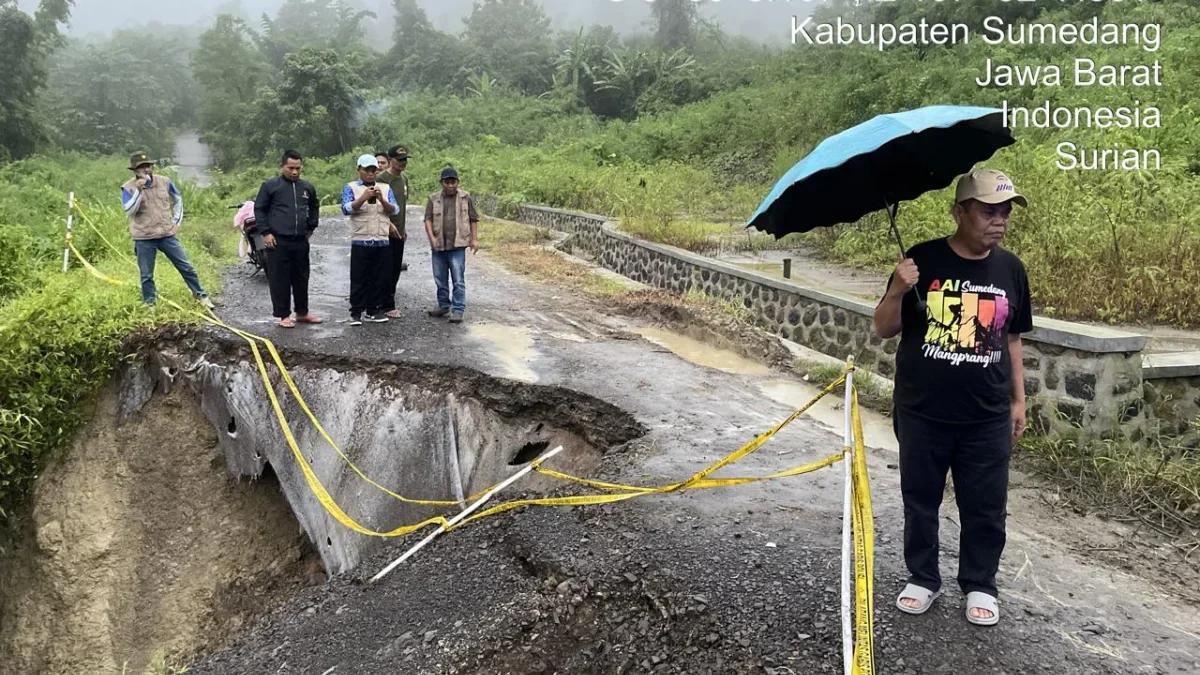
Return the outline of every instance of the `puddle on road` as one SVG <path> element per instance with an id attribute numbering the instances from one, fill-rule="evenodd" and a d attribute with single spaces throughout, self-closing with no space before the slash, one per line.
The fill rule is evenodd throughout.
<path id="1" fill-rule="evenodd" d="M 529 365 L 537 355 L 533 347 L 533 339 L 529 328 L 490 323 L 483 324 L 471 324 L 469 331 L 473 337 L 489 342 L 492 346 L 491 352 L 503 366 L 508 378 L 533 383 L 538 381 L 538 376 Z"/>
<path id="2" fill-rule="evenodd" d="M 816 396 L 821 389 L 805 382 L 796 380 L 773 380 L 760 385 L 761 391 L 769 398 L 794 410 Z M 890 419 L 864 408 L 861 413 L 865 446 L 898 452 L 897 444 Z M 844 399 L 844 388 L 839 388 L 812 407 L 804 416 L 817 420 L 830 427 L 840 435 L 844 433 L 845 418 L 842 406 Z"/>
<path id="3" fill-rule="evenodd" d="M 733 374 L 754 375 L 766 375 L 771 371 L 764 365 L 741 356 L 731 351 L 713 347 L 703 342 L 668 331 L 654 328 L 641 328 L 634 331 L 649 341 L 669 350 L 682 358 L 695 364 Z"/>

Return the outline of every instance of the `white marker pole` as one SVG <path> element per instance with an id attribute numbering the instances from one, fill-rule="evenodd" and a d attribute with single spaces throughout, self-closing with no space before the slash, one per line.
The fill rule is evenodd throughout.
<path id="1" fill-rule="evenodd" d="M 69 245 L 72 235 L 73 215 L 74 192 L 69 192 L 69 202 L 66 229 L 66 241 Z M 69 260 L 70 246 L 65 244 L 63 258 L 63 273 L 67 273 L 69 266 Z"/>
<path id="2" fill-rule="evenodd" d="M 490 490 L 466 509 L 453 518 L 449 520 L 447 525 L 439 528 L 427 536 L 386 567 L 370 580 L 373 584 L 413 555 L 450 527 L 459 523 L 489 500 L 494 495 L 529 473 L 536 462 L 544 462 L 563 450 L 563 446 L 558 446 L 542 455 L 536 460 Z"/>
<path id="3" fill-rule="evenodd" d="M 461 509 L 465 506 L 465 500 L 463 482 L 458 454 L 456 427 L 454 415 L 455 398 L 453 394 L 447 394 L 448 414 L 448 426 L 447 430 L 448 444 L 448 457 L 456 499 Z"/>
<path id="4" fill-rule="evenodd" d="M 845 675 L 853 675 L 853 641 L 851 611 L 851 562 L 853 549 L 851 532 L 852 516 L 852 483 L 853 435 L 851 414 L 853 383 L 853 356 L 847 360 L 847 372 L 845 384 L 845 402 L 844 406 L 845 420 L 843 463 L 845 481 L 843 519 L 842 584 L 842 630 L 844 671 Z"/>

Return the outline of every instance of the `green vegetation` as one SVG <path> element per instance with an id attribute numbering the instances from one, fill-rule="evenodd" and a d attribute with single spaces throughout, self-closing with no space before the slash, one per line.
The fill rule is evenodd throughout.
<path id="1" fill-rule="evenodd" d="M 335 204 L 357 154 L 404 143 L 410 150 L 411 203 L 421 204 L 446 163 L 458 167 L 467 191 L 497 197 L 501 215 L 526 202 L 612 215 L 637 236 L 702 252 L 734 247 L 806 246 L 840 262 L 889 269 L 897 256 L 881 216 L 778 241 L 740 228 L 779 176 L 826 137 L 878 114 L 935 104 L 1136 108 L 1144 119 L 1151 102 L 1162 112 L 1158 124 L 1140 128 L 1014 129 L 1018 142 L 987 162 L 1010 173 L 1032 204 L 1016 212 L 1007 244 L 1026 260 L 1039 312 L 1064 318 L 1200 327 L 1200 162 L 1200 116 L 1192 95 L 1200 86 L 1200 8 L 1195 1 L 1164 3 L 1027 3 L 968 0 L 952 3 L 825 3 L 817 21 L 839 14 L 868 22 L 963 21 L 977 26 L 985 14 L 1012 21 L 1159 23 L 1161 46 L 987 45 L 976 34 L 971 43 L 942 47 L 768 47 L 731 37 L 700 18 L 691 0 L 657 0 L 646 34 L 618 34 L 609 26 L 582 26 L 557 34 L 535 0 L 477 0 L 458 35 L 436 29 L 415 0 L 393 0 L 391 17 L 356 10 L 337 0 L 291 0 L 260 21 L 225 13 L 201 31 L 136 26 L 91 44 L 60 38 L 58 27 L 69 15 L 69 0 L 43 0 L 32 16 L 0 0 L 0 163 L 30 157 L 0 169 L 0 378 L 16 385 L 0 394 L 0 498 L 28 483 L 37 459 L 68 439 L 80 406 L 110 370 L 121 338 L 156 319 L 138 307 L 136 290 L 97 285 L 78 272 L 55 274 L 62 214 L 54 210 L 68 186 L 84 196 L 110 240 L 128 242 L 115 200 L 121 160 L 46 159 L 69 151 L 166 154 L 174 131 L 195 127 L 213 150 L 220 171 L 211 191 L 189 193 L 188 249 L 213 284 L 212 262 L 225 253 L 227 212 L 207 235 L 197 221 L 211 206 L 251 197 L 285 148 L 298 149 L 325 205 Z M 1080 56 L 1110 65 L 1161 62 L 1163 86 L 1056 87 L 1043 84 L 979 88 L 986 59 L 1022 66 L 1057 64 L 1068 71 Z M 1083 148 L 1158 148 L 1163 166 L 1157 171 L 1062 171 L 1055 167 L 1056 145 L 1066 139 Z M 534 261 L 531 273 L 574 275 L 572 285 L 599 283 L 552 252 L 528 249 L 542 235 L 487 228 L 483 239 L 492 254 Z M 948 234 L 951 188 L 902 205 L 899 218 L 907 243 Z M 115 273 L 120 263 L 81 225 L 77 242 L 106 272 Z M 364 36 L 380 33 L 380 21 L 393 28 L 391 45 Z M 1063 449 L 1081 461 L 1098 456 L 1094 447 Z M 583 289 L 626 299 L 613 287 Z M 182 289 L 172 274 L 163 274 L 166 289 Z"/>
<path id="2" fill-rule="evenodd" d="M 860 404 L 866 408 L 890 415 L 892 404 L 892 391 L 882 384 L 880 378 L 859 365 L 855 370 L 854 384 L 858 394 Z M 805 359 L 797 359 L 794 365 L 796 370 L 804 375 L 806 380 L 819 387 L 824 387 L 839 379 L 845 373 L 845 366 L 840 363 L 831 363 Z"/>
<path id="3" fill-rule="evenodd" d="M 1069 69 L 1074 57 L 1097 55 L 1082 46 L 988 46 L 980 40 L 943 49 L 797 47 L 774 51 L 730 39 L 689 13 L 658 7 L 654 35 L 618 37 L 609 29 L 594 26 L 554 38 L 535 3 L 481 2 L 466 21 L 464 39 L 436 31 L 413 0 L 397 0 L 396 47 L 378 63 L 397 63 L 392 89 L 367 81 L 354 92 L 338 91 L 329 100 L 363 102 L 353 111 L 319 113 L 350 120 L 352 132 L 333 140 L 303 129 L 334 128 L 296 109 L 268 137 L 201 123 L 229 174 L 223 191 L 245 190 L 264 171 L 255 167 L 289 143 L 322 157 L 344 140 L 346 149 L 327 162 L 310 162 L 308 174 L 327 198 L 334 199 L 355 154 L 403 142 L 414 152 L 409 174 L 418 198 L 435 188 L 437 172 L 446 163 L 459 167 L 467 190 L 499 196 L 503 205 L 531 202 L 620 217 L 623 228 L 642 237 L 702 252 L 733 247 L 805 246 L 844 263 L 890 269 L 896 254 L 880 212 L 859 222 L 778 241 L 740 229 L 777 177 L 825 137 L 877 114 L 937 103 L 1026 106 L 1117 107 L 1152 101 L 1162 111 L 1159 126 L 1139 129 L 1015 129 L 1018 145 L 1000 151 L 988 164 L 1008 170 L 1032 204 L 1016 214 L 1007 244 L 1026 260 L 1039 312 L 1064 318 L 1200 326 L 1200 207 L 1190 197 L 1200 185 L 1200 125 L 1190 93 L 1200 84 L 1200 53 L 1190 46 L 1200 39 L 1200 8 L 1190 5 L 1087 3 L 1063 9 L 1013 3 L 1006 18 L 1050 22 L 1079 21 L 1098 13 L 1102 21 L 1162 24 L 1161 48 L 1149 53 L 1136 44 L 1104 48 L 1103 63 L 1142 63 L 1158 58 L 1167 76 L 1154 92 L 1128 87 L 1060 88 L 1040 85 L 998 89 L 975 85 L 987 58 L 1026 66 L 1051 61 Z M 1063 171 L 1055 167 L 1057 144 L 1067 139 L 1083 147 L 1156 147 L 1163 153 L 1160 171 Z M 948 211 L 952 187 L 903 205 L 900 218 L 907 243 L 948 234 L 953 227 Z M 885 12 L 874 19 L 906 20 L 887 12 L 952 12 L 939 18 L 977 23 L 983 7 L 995 14 L 994 3 L 963 3 L 941 9 L 889 4 L 845 12 Z M 270 61 L 245 35 L 235 50 L 226 42 L 204 63 L 244 62 L 249 73 Z M 229 112 L 249 97 L 211 91 L 202 103 Z M 313 74 L 345 67 L 329 54 L 306 71 Z M 367 46 L 339 46 L 348 59 L 370 59 Z M 288 92 L 287 66 L 264 78 Z M 221 19 L 202 40 L 229 32 Z M 253 127 L 252 114 L 232 113 Z M 504 57 L 519 48 L 523 59 Z"/>
<path id="4" fill-rule="evenodd" d="M 1200 525 L 1200 459 L 1195 453 L 1165 439 L 1152 439 L 1145 448 L 1114 439 L 1081 440 L 1077 437 L 1048 438 L 1032 435 L 1022 439 L 1021 466 L 1026 467 L 1065 487 L 1062 497 L 1071 502 L 1114 515 L 1122 520 L 1135 521 L 1169 537 L 1191 532 L 1191 537 L 1180 542 L 1182 548 L 1196 550 L 1195 532 Z"/>
<path id="5" fill-rule="evenodd" d="M 82 420 L 85 405 L 105 382 L 117 363 L 121 345 L 133 332 L 167 321 L 191 321 L 189 317 L 161 304 L 151 311 L 141 304 L 137 270 L 124 214 L 119 207 L 119 186 L 129 175 L 121 160 L 89 160 L 76 155 L 52 161 L 43 157 L 11 163 L 0 169 L 0 382 L 5 383 L 0 392 L 0 513 L 21 496 L 49 455 L 69 443 Z M 183 185 L 187 216 L 179 235 L 210 293 L 219 289 L 218 261 L 231 258 L 236 243 L 227 215 L 208 195 Z M 104 274 L 125 282 L 118 286 L 96 280 L 75 261 L 66 275 L 60 269 L 69 191 L 74 191 L 98 232 L 76 217 L 73 240 L 80 252 Z M 191 296 L 175 270 L 161 258 L 156 274 L 160 295 L 182 302 Z M 101 234 L 120 251 L 110 251 Z"/>

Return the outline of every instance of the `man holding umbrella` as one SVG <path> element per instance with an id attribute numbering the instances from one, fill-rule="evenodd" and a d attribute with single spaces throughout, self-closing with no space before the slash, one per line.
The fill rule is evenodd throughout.
<path id="1" fill-rule="evenodd" d="M 1009 224 L 1014 203 L 1026 207 L 1027 199 L 1016 192 L 1011 180 L 1001 171 L 982 169 L 960 176 L 951 213 L 957 228 L 952 236 L 923 242 L 911 248 L 896 269 L 874 314 L 874 330 L 885 339 L 899 335 L 894 394 L 894 429 L 899 441 L 901 484 L 905 516 L 904 555 L 911 577 L 896 602 L 900 611 L 922 615 L 942 592 L 938 561 L 938 519 L 948 470 L 953 477 L 961 526 L 958 583 L 967 597 L 967 618 L 973 624 L 989 626 L 999 622 L 996 576 L 1005 541 L 1009 457 L 1013 443 L 1025 431 L 1026 419 L 1021 334 L 1033 329 L 1030 295 L 1025 268 L 1017 256 L 999 246 Z M 916 287 L 923 304 L 909 291 Z"/>

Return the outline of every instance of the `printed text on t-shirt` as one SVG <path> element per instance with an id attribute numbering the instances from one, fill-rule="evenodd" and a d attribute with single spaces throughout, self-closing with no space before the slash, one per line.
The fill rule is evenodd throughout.
<path id="1" fill-rule="evenodd" d="M 935 280 L 929 284 L 926 298 L 927 310 L 927 327 L 923 349 L 925 358 L 951 362 L 955 366 L 965 363 L 978 364 L 985 368 L 990 364 L 1000 362 L 1004 347 L 1002 337 L 1009 314 L 1009 303 L 1006 291 L 993 285 L 977 285 L 968 280 Z"/>

